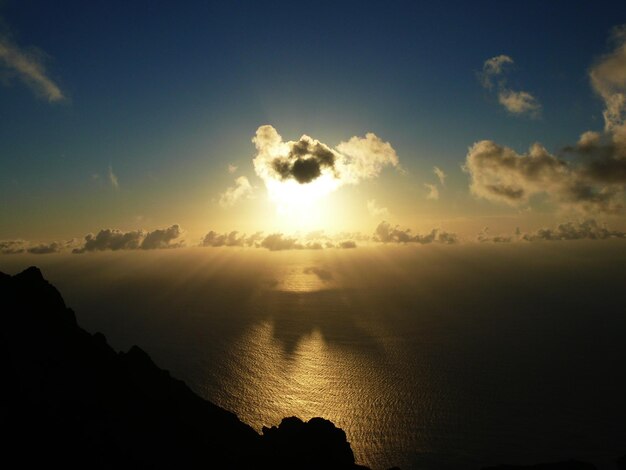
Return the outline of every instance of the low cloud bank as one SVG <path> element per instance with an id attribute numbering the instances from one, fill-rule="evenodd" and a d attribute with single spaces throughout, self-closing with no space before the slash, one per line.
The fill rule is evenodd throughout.
<path id="1" fill-rule="evenodd" d="M 384 243 L 409 243 L 428 244 L 433 243 L 454 244 L 458 242 L 458 238 L 456 234 L 443 231 L 436 229 L 432 229 L 429 233 L 424 235 L 416 234 L 412 234 L 410 229 L 401 229 L 397 226 L 393 226 L 389 223 L 384 221 L 377 226 L 373 239 L 374 241 Z"/>
<path id="2" fill-rule="evenodd" d="M 562 223 L 553 228 L 541 228 L 534 232 L 522 233 L 518 227 L 514 235 L 497 235 L 493 236 L 488 233 L 488 228 L 486 227 L 477 235 L 476 241 L 483 243 L 507 243 L 519 241 L 526 241 L 530 242 L 541 241 L 591 240 L 622 239 L 626 239 L 626 232 L 610 229 L 604 224 L 600 224 L 594 219 L 589 219 L 579 222 L 568 222 Z"/>
<path id="3" fill-rule="evenodd" d="M 75 248 L 72 252 L 76 254 L 81 254 L 86 252 L 103 251 L 133 250 L 140 249 L 146 250 L 172 248 L 176 248 L 184 246 L 184 241 L 179 238 L 184 234 L 179 225 L 175 224 L 167 228 L 150 231 L 139 230 L 126 232 L 115 229 L 103 229 L 99 231 L 97 235 L 89 234 L 84 237 L 85 242 L 81 247 Z"/>

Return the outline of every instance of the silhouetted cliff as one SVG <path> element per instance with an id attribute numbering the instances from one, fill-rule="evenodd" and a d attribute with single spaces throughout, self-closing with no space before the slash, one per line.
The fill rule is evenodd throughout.
<path id="1" fill-rule="evenodd" d="M 144 351 L 135 346 L 125 353 L 115 353 L 101 333 L 89 334 L 77 325 L 73 311 L 67 308 L 59 292 L 45 280 L 38 268 L 32 267 L 13 277 L 0 272 L 0 296 L 2 307 L 0 337 L 0 370 L 3 384 L 0 388 L 0 419 L 6 435 L 0 446 L 3 462 L 15 461 L 18 468 L 42 468 L 46 467 L 106 469 L 133 468 L 312 468 L 356 469 L 353 454 L 344 432 L 325 419 L 315 418 L 305 423 L 296 418 L 287 418 L 277 427 L 265 428 L 262 437 L 231 413 L 195 395 L 186 385 L 155 365 Z"/>

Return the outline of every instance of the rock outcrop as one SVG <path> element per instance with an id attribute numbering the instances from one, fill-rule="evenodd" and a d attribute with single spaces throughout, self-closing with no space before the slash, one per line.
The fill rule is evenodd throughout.
<path id="1" fill-rule="evenodd" d="M 5 432 L 1 445 L 3 462 L 15 462 L 13 468 L 115 469 L 276 468 L 317 468 L 356 469 L 353 454 L 344 432 L 325 419 L 315 418 L 305 423 L 296 418 L 287 418 L 277 427 L 265 428 L 263 437 L 231 413 L 197 396 L 186 385 L 155 365 L 147 354 L 137 346 L 119 354 L 111 348 L 102 334 L 90 334 L 78 326 L 73 311 L 66 306 L 59 292 L 45 280 L 38 268 L 32 267 L 12 277 L 0 272 L 0 301 L 2 305 L 0 336 L 0 372 L 3 377 L 0 393 L 0 421 Z"/>

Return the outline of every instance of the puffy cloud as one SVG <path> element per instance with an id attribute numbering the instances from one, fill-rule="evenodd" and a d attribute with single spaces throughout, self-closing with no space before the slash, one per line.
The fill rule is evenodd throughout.
<path id="1" fill-rule="evenodd" d="M 499 103 L 505 107 L 511 114 L 523 114 L 536 115 L 541 111 L 541 106 L 535 97 L 529 93 L 524 91 L 515 91 L 506 89 L 499 92 L 498 97 Z"/>
<path id="2" fill-rule="evenodd" d="M 183 246 L 184 241 L 180 240 L 176 241 L 181 237 L 183 233 L 179 225 L 175 224 L 165 229 L 157 229 L 151 232 L 148 232 L 142 242 L 140 247 L 145 250 L 152 249 L 175 248 Z"/>
<path id="3" fill-rule="evenodd" d="M 42 60 L 45 54 L 35 49 L 24 50 L 12 42 L 7 36 L 0 37 L 0 64 L 11 72 L 15 74 L 38 95 L 51 102 L 56 102 L 64 100 L 65 96 L 59 87 L 48 75 Z"/>
<path id="4" fill-rule="evenodd" d="M 207 247 L 216 247 L 227 246 L 231 247 L 240 246 L 253 246 L 258 240 L 262 239 L 262 232 L 257 232 L 249 236 L 244 234 L 240 235 L 238 231 L 232 231 L 228 233 L 221 234 L 210 230 L 204 238 L 201 245 Z"/>
<path id="5" fill-rule="evenodd" d="M 626 238 L 626 232 L 611 230 L 604 226 L 599 225 L 594 219 L 589 219 L 578 223 L 572 222 L 563 223 L 553 229 L 549 228 L 542 228 L 533 233 L 529 233 L 522 235 L 522 239 L 528 241 L 541 241 L 545 240 L 549 241 L 572 240 L 588 239 L 595 240 L 602 240 L 612 238 Z"/>
<path id="6" fill-rule="evenodd" d="M 119 189 L 119 182 L 118 178 L 115 173 L 114 174 L 111 164 L 108 169 L 108 178 L 110 183 L 113 188 L 118 189 Z"/>
<path id="7" fill-rule="evenodd" d="M 444 187 L 445 183 L 446 176 L 445 172 L 436 166 L 434 166 L 433 169 L 434 174 L 436 175 L 442 187 L 443 185 Z"/>
<path id="8" fill-rule="evenodd" d="M 393 227 L 387 222 L 383 221 L 377 226 L 372 240 L 383 243 L 410 243 L 427 244 L 434 243 L 453 244 L 458 242 L 458 238 L 455 234 L 434 229 L 427 235 L 412 234 L 410 229 L 401 230 L 398 226 Z"/>
<path id="9" fill-rule="evenodd" d="M 504 70 L 505 64 L 513 64 L 514 62 L 512 58 L 506 55 L 499 55 L 486 60 L 483 65 L 483 71 L 480 76 L 483 86 L 490 89 L 493 87 L 493 78 L 502 74 Z"/>
<path id="10" fill-rule="evenodd" d="M 342 142 L 333 149 L 327 145 L 304 134 L 298 141 L 284 141 L 272 125 L 265 125 L 258 128 L 255 136 L 252 140 L 256 146 L 257 154 L 253 161 L 257 175 L 263 179 L 270 198 L 280 207 L 315 200 L 346 184 L 356 184 L 363 179 L 369 179 L 377 177 L 385 166 L 399 167 L 399 160 L 391 144 L 382 140 L 373 133 L 367 133 L 365 137 L 353 137 L 346 142 Z"/>
<path id="11" fill-rule="evenodd" d="M 25 252 L 28 244 L 28 242 L 21 240 L 0 240 L 0 253 L 5 254 L 19 254 Z"/>
<path id="12" fill-rule="evenodd" d="M 427 199 L 432 200 L 438 200 L 439 198 L 439 191 L 436 185 L 432 184 L 426 183 L 424 185 L 429 191 L 428 196 L 427 194 Z"/>
<path id="13" fill-rule="evenodd" d="M 19 254 L 23 253 L 38 254 L 47 254 L 58 253 L 72 246 L 76 242 L 73 240 L 62 242 L 36 243 L 23 240 L 5 240 L 0 242 L 0 254 Z"/>
<path id="14" fill-rule="evenodd" d="M 369 213 L 372 217 L 376 217 L 378 218 L 390 215 L 388 209 L 379 205 L 376 200 L 372 199 L 373 200 L 368 200 L 367 204 L 367 208 Z"/>
<path id="15" fill-rule="evenodd" d="M 503 202 L 516 206 L 528 204 L 530 198 L 539 194 L 543 194 L 557 204 L 589 212 L 617 212 L 621 207 L 622 187 L 613 183 L 609 178 L 599 178 L 599 170 L 593 175 L 591 165 L 574 166 L 549 153 L 541 144 L 533 144 L 528 153 L 520 155 L 513 150 L 488 140 L 475 143 L 469 150 L 464 168 L 471 178 L 470 190 L 477 197 L 493 201 Z"/>
<path id="16" fill-rule="evenodd" d="M 85 236 L 85 241 L 82 247 L 76 248 L 72 252 L 78 254 L 87 252 L 113 250 L 111 251 L 124 250 L 144 249 L 146 250 L 153 249 L 176 248 L 184 246 L 184 240 L 177 240 L 182 236 L 183 232 L 178 225 L 173 225 L 165 229 L 158 229 L 151 232 L 141 230 L 124 232 L 116 229 L 101 229 L 97 235 L 89 234 Z"/>
<path id="17" fill-rule="evenodd" d="M 225 192 L 220 195 L 219 204 L 223 207 L 227 207 L 232 206 L 238 201 L 243 198 L 248 198 L 252 195 L 253 189 L 246 176 L 241 176 L 235 179 L 235 186 L 229 187 Z"/>
<path id="18" fill-rule="evenodd" d="M 507 81 L 505 75 L 505 66 L 514 63 L 513 59 L 509 56 L 505 55 L 500 55 L 485 61 L 483 65 L 483 71 L 480 75 L 481 82 L 484 87 L 490 90 L 494 89 L 494 81 L 497 77 L 497 83 L 496 88 L 499 103 L 512 114 L 517 115 L 527 115 L 531 117 L 538 117 L 541 113 L 541 105 L 537 99 L 530 93 L 526 91 L 517 91 L 510 89 L 507 85 Z"/>
<path id="19" fill-rule="evenodd" d="M 605 102 L 604 118 L 606 131 L 613 131 L 617 128 L 621 128 L 620 133 L 622 138 L 626 138 L 624 131 L 626 112 L 626 24 L 614 29 L 612 33 L 612 40 L 615 47 L 611 52 L 603 56 L 591 69 L 589 73 L 591 83 L 594 90 L 602 97 Z"/>
<path id="20" fill-rule="evenodd" d="M 325 234 L 322 230 L 300 235 L 289 235 L 282 233 L 272 233 L 264 236 L 262 232 L 257 232 L 249 236 L 235 231 L 224 233 L 220 233 L 213 231 L 208 232 L 201 242 L 201 246 L 208 247 L 247 247 L 264 248 L 272 251 L 295 250 L 320 250 L 326 248 L 341 248 L 345 249 L 358 247 L 353 238 L 359 238 L 363 240 L 368 238 L 358 234 L 349 234 L 341 233 L 331 236 Z"/>
<path id="21" fill-rule="evenodd" d="M 577 143 L 563 149 L 564 155 L 574 157 L 574 164 L 550 154 L 539 144 L 533 145 L 528 153 L 521 155 L 508 148 L 500 146 L 492 141 L 483 141 L 475 143 L 468 152 L 465 167 L 471 178 L 471 191 L 477 197 L 519 205 L 527 204 L 530 198 L 538 194 L 545 194 L 553 203 L 591 213 L 608 213 L 621 211 L 623 204 L 623 196 L 626 179 L 626 25 L 613 30 L 613 50 L 599 59 L 590 69 L 589 75 L 592 88 L 605 102 L 603 132 L 588 131 L 582 134 Z"/>
<path id="22" fill-rule="evenodd" d="M 486 226 L 477 236 L 477 241 L 483 243 L 489 242 L 492 243 L 509 243 L 513 241 L 513 236 L 498 235 L 492 236 L 488 233 L 489 229 Z"/>

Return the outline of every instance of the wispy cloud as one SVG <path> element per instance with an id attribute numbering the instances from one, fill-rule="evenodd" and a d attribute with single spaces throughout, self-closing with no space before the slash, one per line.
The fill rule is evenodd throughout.
<path id="1" fill-rule="evenodd" d="M 26 50 L 21 48 L 6 36 L 0 36 L 0 64 L 7 70 L 14 74 L 24 83 L 28 86 L 39 96 L 51 102 L 59 102 L 65 100 L 65 96 L 59 87 L 49 76 L 43 62 L 44 53 L 34 48 Z"/>
<path id="2" fill-rule="evenodd" d="M 253 189 L 248 179 L 244 176 L 241 176 L 235 179 L 235 185 L 226 189 L 226 191 L 220 195 L 219 204 L 223 207 L 228 207 L 232 206 L 242 198 L 248 198 L 252 195 Z"/>
<path id="3" fill-rule="evenodd" d="M 108 169 L 108 178 L 110 183 L 113 188 L 118 189 L 119 189 L 119 181 L 117 176 L 114 172 L 111 165 L 110 165 Z"/>
<path id="4" fill-rule="evenodd" d="M 508 65 L 514 64 L 513 60 L 510 56 L 504 55 L 499 55 L 486 60 L 483 65 L 483 70 L 480 76 L 481 83 L 486 89 L 491 90 L 495 89 L 497 93 L 499 103 L 510 113 L 516 115 L 525 115 L 536 118 L 540 116 L 542 107 L 537 98 L 527 91 L 516 91 L 508 87 L 505 73 Z"/>
<path id="5" fill-rule="evenodd" d="M 438 167 L 434 165 L 433 170 L 434 174 L 436 175 L 439 180 L 440 184 L 443 186 L 445 185 L 445 181 L 447 174 L 446 176 L 445 172 Z"/>
<path id="6" fill-rule="evenodd" d="M 377 217 L 377 218 L 389 216 L 389 212 L 388 208 L 379 205 L 376 200 L 372 199 L 373 200 L 368 200 L 367 204 L 367 208 L 369 213 L 372 217 Z"/>
<path id="7" fill-rule="evenodd" d="M 228 171 L 230 174 L 234 174 L 238 169 L 238 166 L 231 164 L 229 164 L 228 167 Z"/>
<path id="8" fill-rule="evenodd" d="M 425 183 L 424 185 L 429 191 L 426 197 L 427 199 L 432 200 L 438 200 L 439 198 L 439 191 L 436 185 L 434 184 Z"/>

